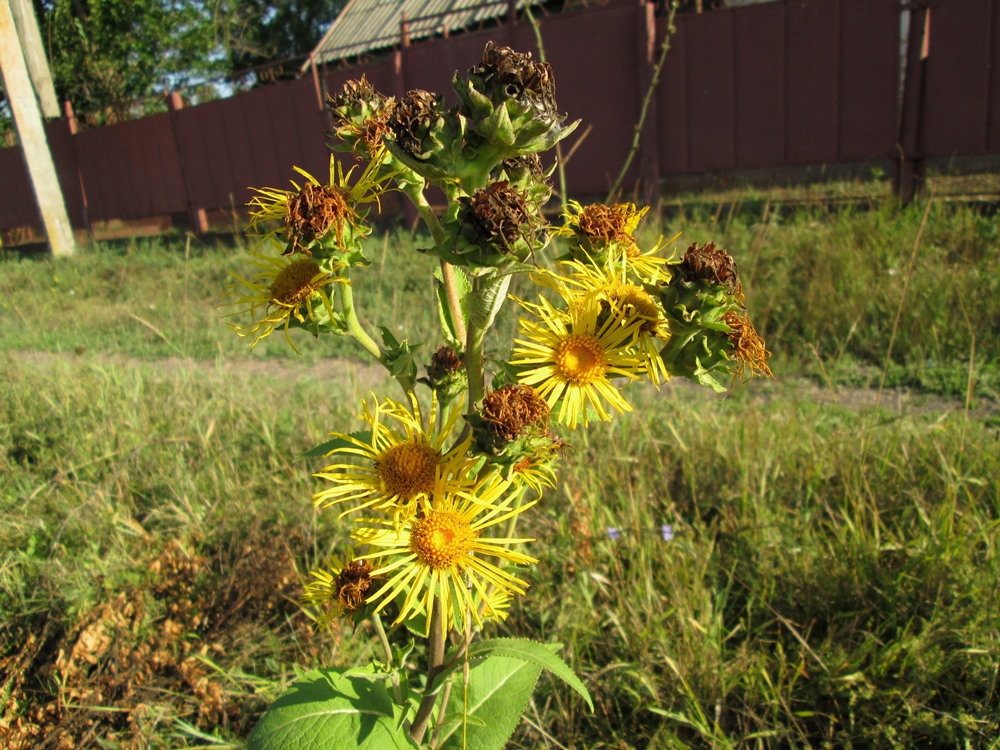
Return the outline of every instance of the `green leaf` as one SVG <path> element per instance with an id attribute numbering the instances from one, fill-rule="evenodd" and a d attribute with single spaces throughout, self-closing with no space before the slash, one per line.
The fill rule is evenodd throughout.
<path id="1" fill-rule="evenodd" d="M 331 748 L 356 748 L 370 750 L 410 749 L 418 747 L 400 727 L 402 709 L 394 704 L 383 682 L 369 680 L 359 674 L 349 675 L 339 670 L 325 669 L 309 672 L 271 706 L 254 728 L 248 740 L 248 750 L 327 750 Z"/>
<path id="2" fill-rule="evenodd" d="M 461 672 L 457 673 L 449 698 L 446 716 L 449 720 L 455 714 L 459 715 L 458 721 L 448 720 L 442 725 L 440 750 L 501 750 L 512 735 L 529 700 L 541 671 L 538 665 L 521 659 L 502 656 L 490 656 L 470 668 L 467 687 Z M 461 719 L 466 713 L 469 717 L 468 723 Z"/>
<path id="3" fill-rule="evenodd" d="M 469 295 L 469 318 L 472 323 L 483 329 L 489 328 L 493 323 L 506 298 L 511 279 L 510 274 L 504 274 L 487 279 L 483 278 L 478 283 L 478 289 Z"/>
<path id="4" fill-rule="evenodd" d="M 554 651 L 561 648 L 561 644 L 545 644 L 524 639 L 498 638 L 479 642 L 469 647 L 469 660 L 487 656 L 501 656 L 520 659 L 534 664 L 547 670 L 570 686 L 583 697 L 592 712 L 594 707 L 588 690 L 572 670 Z"/>

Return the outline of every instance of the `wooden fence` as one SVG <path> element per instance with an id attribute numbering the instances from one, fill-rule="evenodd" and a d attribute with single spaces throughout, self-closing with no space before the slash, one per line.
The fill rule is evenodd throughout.
<path id="1" fill-rule="evenodd" d="M 679 17 L 667 60 L 641 134 L 642 147 L 625 183 L 649 191 L 691 175 L 861 164 L 892 170 L 903 195 L 915 189 L 927 160 L 1000 154 L 1000 0 L 931 0 L 904 4 L 897 0 L 787 0 Z M 85 228 L 118 221 L 187 223 L 198 231 L 247 202 L 251 186 L 287 187 L 295 164 L 321 177 L 328 172 L 327 117 L 322 104 L 324 91 L 337 92 L 346 80 L 365 75 L 380 91 L 397 96 L 414 87 L 449 93 L 451 76 L 477 62 L 488 39 L 523 50 L 536 50 L 531 25 L 521 22 L 401 47 L 379 63 L 319 72 L 296 81 L 276 83 L 225 99 L 187 108 L 173 94 L 169 112 L 77 133 L 71 116 L 47 123 L 48 136 L 74 227 Z M 558 104 L 587 134 L 566 167 L 569 189 L 575 197 L 605 195 L 626 158 L 666 26 L 647 3 L 615 0 L 608 4 L 541 20 L 545 52 L 555 71 Z M 38 227 L 40 221 L 19 149 L 0 149 L 0 231 Z"/>

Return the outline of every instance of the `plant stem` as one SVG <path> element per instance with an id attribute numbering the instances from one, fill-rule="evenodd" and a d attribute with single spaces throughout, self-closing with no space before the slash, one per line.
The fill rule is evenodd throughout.
<path id="1" fill-rule="evenodd" d="M 384 651 L 387 665 L 392 667 L 394 661 L 392 649 L 378 613 L 374 613 L 371 618 L 371 621 Z M 397 705 L 402 706 L 403 702 L 400 687 L 399 676 L 398 671 L 393 670 L 392 679 L 393 692 Z"/>
<path id="2" fill-rule="evenodd" d="M 453 266 L 442 259 L 440 263 L 447 301 L 454 325 L 456 337 L 462 342 L 466 337 L 466 328 L 460 305 L 456 279 Z M 441 244 L 447 239 L 447 235 L 437 216 L 428 202 L 422 190 L 414 188 L 404 192 L 417 209 L 418 213 L 430 231 L 435 243 Z"/>
<path id="3" fill-rule="evenodd" d="M 444 622 L 444 616 L 439 599 L 435 599 L 431 614 L 430 629 L 430 635 L 428 643 L 428 658 L 427 681 L 422 699 L 410 729 L 410 736 L 419 745 L 422 741 L 428 727 L 430 718 L 438 695 L 437 687 L 434 683 L 443 668 L 444 662 L 446 639 L 446 630 Z"/>
<path id="4" fill-rule="evenodd" d="M 348 328 L 349 334 L 370 354 L 377 360 L 382 361 L 382 354 L 378 345 L 364 330 L 358 318 L 353 301 L 353 290 L 349 280 L 340 286 L 338 298 L 340 303 L 340 308 Z"/>

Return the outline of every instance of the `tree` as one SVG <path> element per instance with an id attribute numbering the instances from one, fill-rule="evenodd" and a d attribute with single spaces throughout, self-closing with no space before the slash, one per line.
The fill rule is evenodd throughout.
<path id="1" fill-rule="evenodd" d="M 301 62 L 312 50 L 346 4 L 345 0 L 228 0 L 228 12 L 217 18 L 217 23 L 222 32 L 223 47 L 227 48 L 231 74 L 245 84 L 254 85 L 271 80 L 295 77 Z M 267 71 L 256 70 L 241 76 L 241 72 L 283 61 L 287 64 L 272 67 Z"/>
<path id="2" fill-rule="evenodd" d="M 161 93 L 169 89 L 218 77 L 226 72 L 225 56 L 220 53 L 211 13 L 202 2 L 178 2 L 174 0 L 34 0 L 57 90 L 61 98 L 70 101 L 80 119 L 95 124 L 105 124 L 164 108 Z"/>

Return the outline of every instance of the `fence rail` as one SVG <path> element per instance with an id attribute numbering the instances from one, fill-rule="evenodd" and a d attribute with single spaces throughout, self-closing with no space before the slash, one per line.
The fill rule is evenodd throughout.
<path id="1" fill-rule="evenodd" d="M 927 159 L 1000 155 L 1000 0 L 936 0 L 904 4 L 897 0 L 783 0 L 676 18 L 676 31 L 641 140 L 643 146 L 625 185 L 655 190 L 665 181 L 701 174 L 865 163 L 892 169 L 902 195 L 913 193 Z M 322 104 L 324 91 L 336 92 L 348 80 L 365 75 L 379 91 L 398 96 L 415 87 L 450 92 L 451 75 L 476 63 L 488 39 L 520 49 L 536 49 L 531 25 L 511 19 L 489 29 L 399 47 L 384 60 L 268 85 L 221 100 L 187 108 L 172 94 L 170 112 L 77 133 L 71 116 L 48 122 L 47 132 L 73 226 L 88 229 L 96 224 L 167 217 L 203 232 L 220 212 L 227 215 L 250 199 L 250 186 L 287 186 L 295 164 L 321 176 L 328 170 L 327 116 Z M 666 34 L 665 24 L 643 2 L 614 0 L 608 4 L 541 20 L 546 55 L 555 70 L 558 100 L 570 120 L 582 118 L 589 132 L 566 167 L 569 190 L 576 196 L 606 194 L 626 158 L 657 49 Z M 19 148 L 0 148 L 0 231 L 40 227 L 40 220 Z"/>

